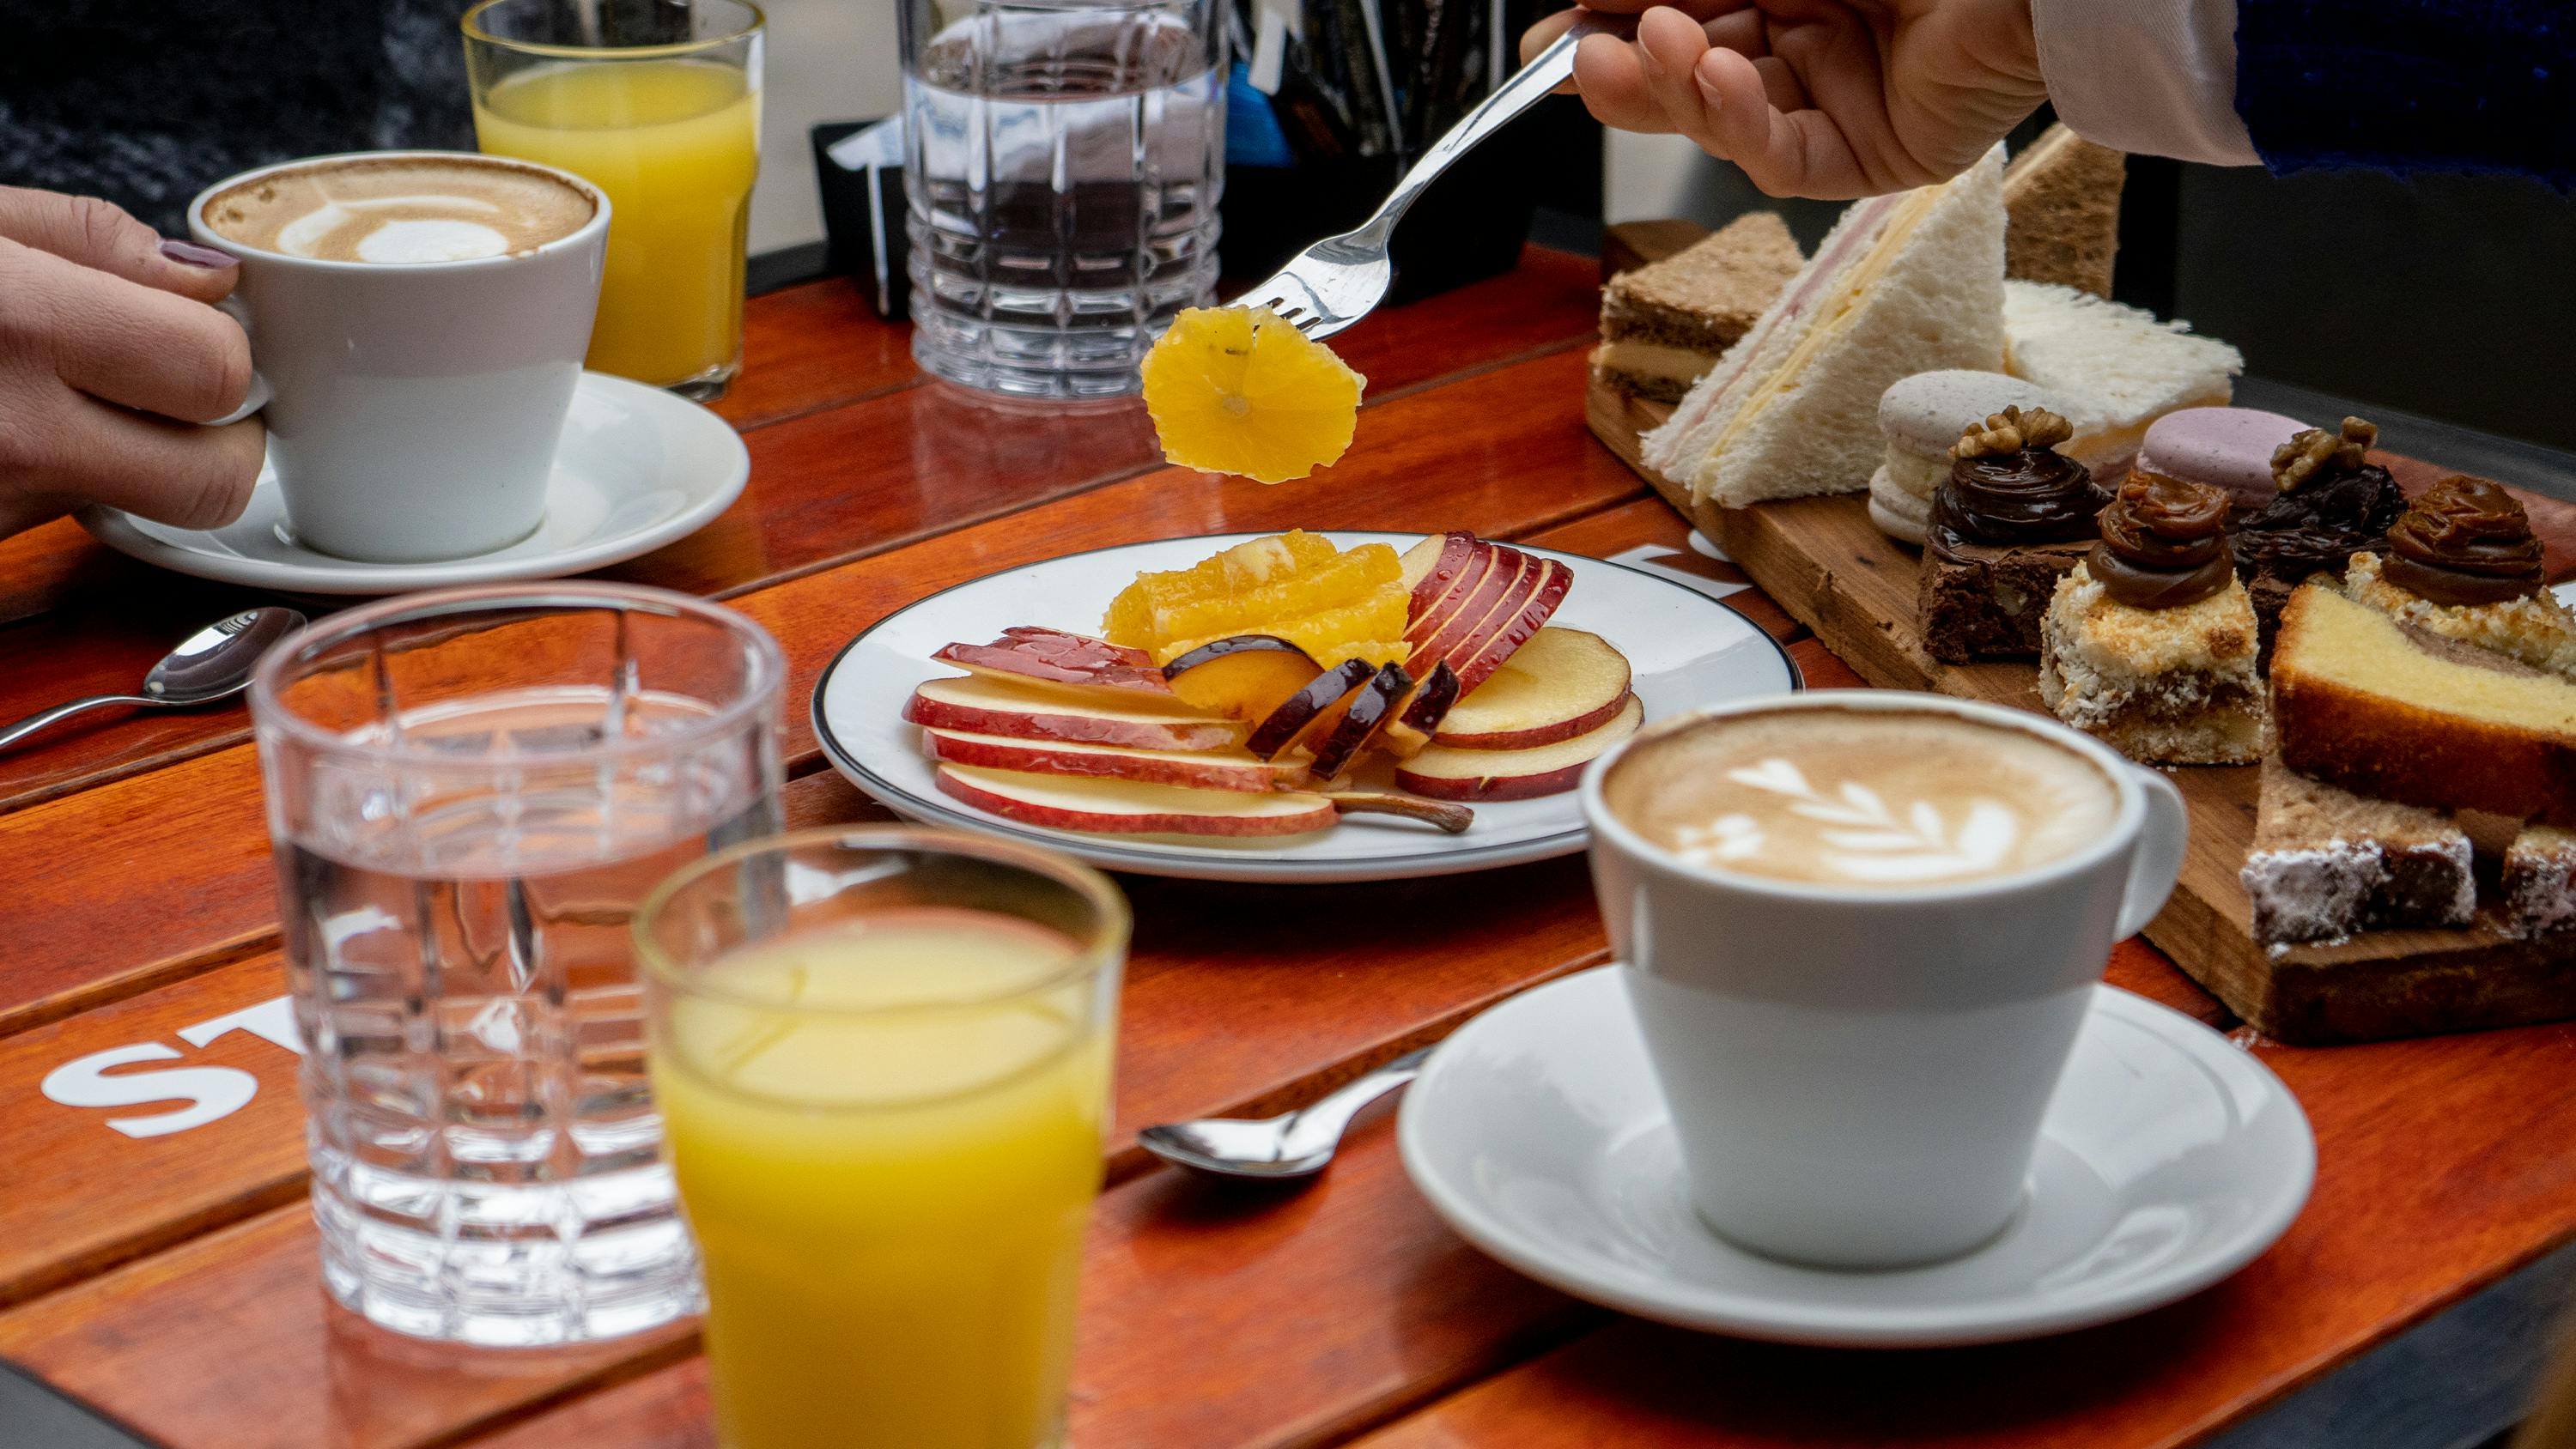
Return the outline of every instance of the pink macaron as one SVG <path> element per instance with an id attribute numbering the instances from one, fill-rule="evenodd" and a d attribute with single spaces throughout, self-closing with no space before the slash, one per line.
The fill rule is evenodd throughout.
<path id="1" fill-rule="evenodd" d="M 2271 463 L 2274 450 L 2310 425 L 2274 412 L 2230 407 L 2206 407 L 2177 410 L 2155 421 L 2146 431 L 2134 467 L 2169 478 L 2215 486 L 2228 493 L 2237 507 L 2251 509 L 2266 505 L 2277 493 Z"/>

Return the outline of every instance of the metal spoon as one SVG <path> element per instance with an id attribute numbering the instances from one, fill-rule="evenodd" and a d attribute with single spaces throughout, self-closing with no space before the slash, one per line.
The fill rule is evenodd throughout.
<path id="1" fill-rule="evenodd" d="M 254 664 L 270 645 L 306 623 L 305 616 L 290 607 L 270 606 L 241 612 L 197 630 L 151 668 L 139 695 L 102 695 L 77 700 L 34 714 L 0 729 L 0 748 L 7 748 L 27 736 L 78 713 L 105 706 L 190 707 L 211 704 L 234 697 L 247 689 Z"/>
<path id="2" fill-rule="evenodd" d="M 1147 1127 L 1138 1137 L 1145 1149 L 1178 1166 L 1213 1175 L 1276 1181 L 1305 1178 L 1320 1172 L 1333 1157 L 1342 1134 L 1360 1109 L 1415 1078 L 1432 1049 L 1422 1048 L 1396 1058 L 1301 1109 L 1267 1119 L 1205 1119 Z"/>

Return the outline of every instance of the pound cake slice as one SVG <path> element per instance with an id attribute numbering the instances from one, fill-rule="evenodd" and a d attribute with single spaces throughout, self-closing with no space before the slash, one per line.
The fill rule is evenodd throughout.
<path id="1" fill-rule="evenodd" d="M 2439 812 L 2360 796 L 2287 769 L 2276 755 L 2262 760 L 2256 833 L 2239 880 L 2252 905 L 2254 939 L 2268 945 L 2340 938 L 2369 927 L 2466 925 L 2476 908 L 2472 841 L 2462 828 Z"/>
<path id="2" fill-rule="evenodd" d="M 2311 584 L 2298 588 L 2287 605 L 2270 669 L 2273 716 L 2282 760 L 2295 770 L 2364 795 L 2437 809 L 2473 809 L 2576 828 L 2576 684 L 2495 653 L 2402 622 L 2325 586 Z"/>

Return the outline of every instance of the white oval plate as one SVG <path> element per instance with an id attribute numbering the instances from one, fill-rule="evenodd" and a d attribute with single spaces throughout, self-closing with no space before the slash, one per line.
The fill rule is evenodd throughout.
<path id="1" fill-rule="evenodd" d="M 1096 835 L 1018 824 L 939 793 L 916 727 L 900 718 L 904 704 L 920 681 L 953 673 L 928 657 L 948 642 L 986 643 L 1012 625 L 1039 625 L 1094 633 L 1111 599 L 1141 571 L 1186 568 L 1255 533 L 1156 541 L 1068 556 L 975 580 L 912 604 L 859 635 L 828 665 L 813 694 L 813 725 L 828 757 L 856 786 L 907 818 L 990 832 L 1050 846 L 1104 868 L 1188 879 L 1323 883 L 1420 878 L 1537 860 L 1581 851 L 1588 839 L 1575 794 L 1474 805 L 1476 823 L 1461 836 L 1443 835 L 1417 823 L 1378 816 L 1350 816 L 1331 829 L 1300 837 L 1231 841 L 1204 837 Z M 1785 649 L 1739 614 L 1696 590 L 1621 564 L 1515 544 L 1574 568 L 1574 584 L 1550 623 L 1596 632 L 1628 655 L 1648 723 L 1696 707 L 1799 688 L 1798 674 Z M 1341 548 L 1374 541 L 1409 548 L 1420 534 L 1326 533 Z"/>
<path id="2" fill-rule="evenodd" d="M 1441 1217 L 1480 1249 L 1531 1277 L 1603 1306 L 1687 1328 L 1812 1345 L 1910 1347 L 2006 1341 L 2105 1323 L 2181 1299 L 2236 1271 L 2282 1236 L 2306 1200 L 2314 1175 L 2315 1143 L 2297 1100 L 2270 1070 L 2198 1021 L 2129 993 L 2100 985 L 2041 1129 L 2028 1206 L 1996 1240 L 1956 1260 L 1919 1268 L 1862 1273 L 1803 1267 L 1740 1250 L 1705 1228 L 1689 1204 L 1668 1109 L 1648 1064 L 1622 973 L 1614 963 L 1527 991 L 1487 1011 L 1444 1041 L 1406 1092 L 1397 1133 L 1407 1171 Z"/>
<path id="3" fill-rule="evenodd" d="M 140 560 L 196 576 L 300 594 L 384 595 L 434 587 L 566 576 L 624 561 L 692 534 L 731 504 L 748 481 L 749 457 L 739 435 L 715 413 L 668 392 L 618 377 L 585 371 L 576 387 L 549 482 L 545 517 L 533 534 L 507 547 L 466 558 L 422 563 L 373 563 L 339 558 L 302 545 L 290 532 L 274 472 L 265 467 L 242 517 L 216 530 L 186 530 L 97 506 L 82 511 L 79 522 L 98 541 Z"/>

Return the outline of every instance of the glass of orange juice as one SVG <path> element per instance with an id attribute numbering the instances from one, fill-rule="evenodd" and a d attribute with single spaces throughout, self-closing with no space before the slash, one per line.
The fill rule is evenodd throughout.
<path id="1" fill-rule="evenodd" d="M 1098 872 L 1043 850 L 934 830 L 822 829 L 751 842 L 701 860 L 663 882 L 633 922 L 648 998 L 648 1063 L 684 1210 L 701 1247 L 718 1440 L 729 1449 L 1047 1449 L 1062 1444 L 1083 1233 L 1101 1178 L 1117 995 L 1130 922 L 1124 899 Z"/>
<path id="2" fill-rule="evenodd" d="M 706 400 L 721 396 L 740 366 L 748 201 L 757 172 L 764 19 L 760 10 L 743 0 L 484 0 L 467 11 L 462 21 L 480 149 L 572 170 L 607 191 L 613 207 L 603 283 L 586 365 Z"/>

